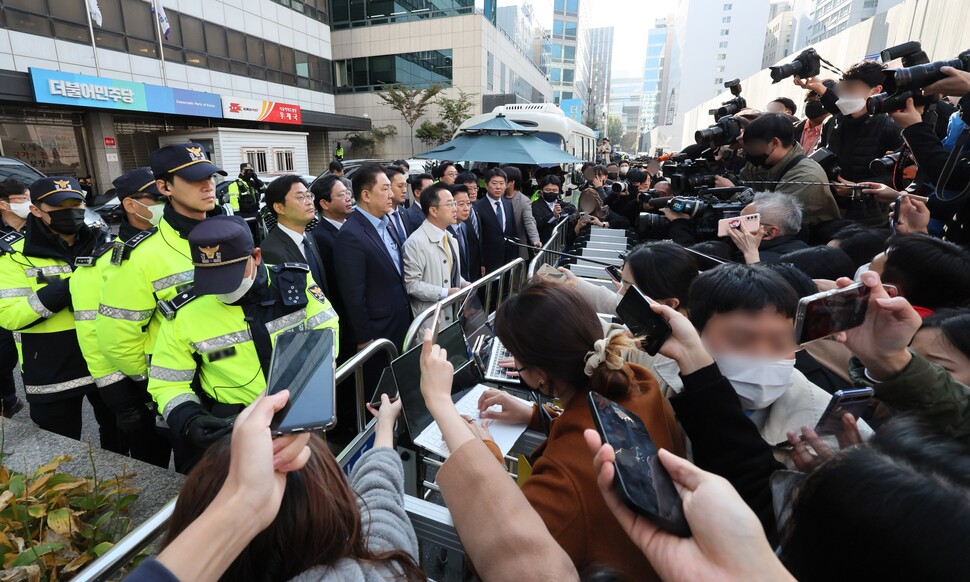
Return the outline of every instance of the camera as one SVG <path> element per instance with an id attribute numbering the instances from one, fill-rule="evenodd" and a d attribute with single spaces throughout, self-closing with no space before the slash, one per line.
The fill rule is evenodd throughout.
<path id="1" fill-rule="evenodd" d="M 726 116 L 734 115 L 747 107 L 745 98 L 741 96 L 742 89 L 740 83 L 740 79 L 734 79 L 724 83 L 724 87 L 730 90 L 734 98 L 722 103 L 721 107 L 717 109 L 712 109 L 708 112 L 713 115 L 716 121 Z"/>
<path id="2" fill-rule="evenodd" d="M 688 195 L 704 188 L 711 188 L 715 186 L 714 180 L 717 175 L 709 161 L 705 159 L 698 159 L 694 160 L 684 160 L 668 162 L 662 166 L 663 174 L 670 182 L 672 192 L 677 195 Z"/>
<path id="3" fill-rule="evenodd" d="M 913 98 L 915 106 L 922 106 L 929 105 L 938 98 L 932 95 L 923 95 L 922 90 L 911 88 L 906 90 L 883 92 L 868 98 L 866 106 L 869 114 L 887 113 L 904 109 L 908 99 Z M 883 50 L 880 54 L 883 63 L 897 59 L 901 59 L 904 68 L 909 68 L 930 63 L 929 58 L 921 48 L 920 41 L 911 41 Z"/>
<path id="4" fill-rule="evenodd" d="M 949 66 L 962 71 L 970 71 L 970 49 L 960 54 L 956 58 L 944 61 L 938 61 L 893 69 L 887 69 L 884 73 L 884 79 L 883 86 L 887 93 L 896 94 L 909 90 L 915 92 L 946 77 L 941 71 L 942 67 Z"/>
<path id="5" fill-rule="evenodd" d="M 897 151 L 870 162 L 869 170 L 879 175 L 888 174 L 893 172 L 896 166 L 899 162 L 901 152 Z"/>
<path id="6" fill-rule="evenodd" d="M 713 194 L 705 191 L 697 196 L 677 196 L 669 198 L 665 206 L 677 212 L 688 215 L 695 240 L 699 242 L 717 238 L 717 222 L 723 218 L 738 215 L 753 200 L 754 192 L 746 188 L 743 193 L 732 193 L 729 200 L 724 200 Z M 669 237 L 669 221 L 662 215 L 647 212 L 639 214 L 638 233 L 641 239 L 663 240 Z M 654 202 L 662 202 L 658 199 Z"/>
<path id="7" fill-rule="evenodd" d="M 809 157 L 814 161 L 820 165 L 825 172 L 829 182 L 836 181 L 841 173 L 841 168 L 838 164 L 838 155 L 826 148 L 819 148 Z"/>
<path id="8" fill-rule="evenodd" d="M 742 128 L 740 123 L 733 115 L 721 117 L 712 125 L 707 128 L 697 130 L 694 137 L 697 144 L 707 143 L 713 148 L 734 144 L 740 136 Z"/>
<path id="9" fill-rule="evenodd" d="M 627 182 L 620 180 L 621 181 L 616 181 L 612 183 L 611 188 L 614 193 L 622 193 L 627 191 L 629 186 Z"/>
<path id="10" fill-rule="evenodd" d="M 813 48 L 807 48 L 795 58 L 792 62 L 782 65 L 769 67 L 773 85 L 786 78 L 797 76 L 798 78 L 805 79 L 819 75 L 821 70 L 821 58 Z"/>
<path id="11" fill-rule="evenodd" d="M 637 200 L 639 204 L 643 204 L 648 203 L 660 197 L 661 193 L 653 189 L 643 192 L 639 192 L 637 196 Z"/>

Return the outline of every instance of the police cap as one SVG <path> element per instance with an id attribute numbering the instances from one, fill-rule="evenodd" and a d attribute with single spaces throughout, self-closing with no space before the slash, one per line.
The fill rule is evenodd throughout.
<path id="1" fill-rule="evenodd" d="M 171 173 L 190 181 L 198 181 L 206 179 L 215 174 L 227 176 L 227 172 L 215 166 L 207 159 L 202 144 L 189 142 L 164 146 L 152 152 L 149 158 L 151 169 L 155 176 L 160 176 Z"/>
<path id="2" fill-rule="evenodd" d="M 52 206 L 56 206 L 69 199 L 74 199 L 85 202 L 85 194 L 77 180 L 71 177 L 56 177 L 41 178 L 32 183 L 29 187 L 32 202 L 36 204 L 42 202 Z"/>
<path id="3" fill-rule="evenodd" d="M 194 290 L 196 295 L 217 294 L 229 293 L 237 289 L 244 276 L 248 258 L 254 253 L 254 241 L 249 227 L 241 217 L 220 215 L 205 219 L 191 231 L 188 238 L 194 267 Z"/>
<path id="4" fill-rule="evenodd" d="M 122 200 L 130 196 L 137 195 L 143 195 L 162 196 L 161 192 L 157 188 L 154 175 L 150 167 L 142 167 L 127 172 L 115 179 L 112 183 L 115 187 L 118 198 Z"/>

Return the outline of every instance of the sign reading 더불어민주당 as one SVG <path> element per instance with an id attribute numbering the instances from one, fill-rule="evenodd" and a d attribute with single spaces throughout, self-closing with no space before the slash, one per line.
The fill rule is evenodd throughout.
<path id="1" fill-rule="evenodd" d="M 301 114 L 301 107 L 297 105 L 277 102 L 238 98 L 229 96 L 222 96 L 222 112 L 224 118 L 300 125 L 302 121 Z"/>
<path id="2" fill-rule="evenodd" d="M 44 103 L 96 108 L 222 118 L 220 96 L 215 94 L 93 76 L 77 74 L 31 67 L 29 70 L 35 98 L 38 103 Z"/>

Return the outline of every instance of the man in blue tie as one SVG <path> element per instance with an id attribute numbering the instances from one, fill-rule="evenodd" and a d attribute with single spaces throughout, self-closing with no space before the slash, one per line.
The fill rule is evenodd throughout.
<path id="1" fill-rule="evenodd" d="M 398 246 L 403 247 L 404 243 L 410 235 L 413 230 L 407 227 L 407 222 L 403 215 L 405 209 L 404 204 L 407 197 L 407 185 L 406 173 L 401 167 L 393 165 L 384 166 L 384 171 L 391 184 L 391 208 L 388 215 L 393 227 L 393 232 L 397 238 Z"/>
<path id="2" fill-rule="evenodd" d="M 504 197 L 506 185 L 506 175 L 500 168 L 492 168 L 485 173 L 486 189 L 486 196 L 480 197 L 473 207 L 479 217 L 482 271 L 482 275 L 494 271 L 518 257 L 518 251 L 516 246 L 506 241 L 506 237 L 517 238 L 517 233 L 511 201 Z"/>

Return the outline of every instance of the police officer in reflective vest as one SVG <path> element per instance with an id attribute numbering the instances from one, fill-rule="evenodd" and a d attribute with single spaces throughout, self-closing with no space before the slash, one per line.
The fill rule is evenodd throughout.
<path id="1" fill-rule="evenodd" d="M 252 165 L 248 163 L 241 163 L 238 178 L 227 188 L 228 201 L 234 212 L 242 214 L 257 213 L 259 209 L 259 200 L 266 187 L 258 177 Z"/>
<path id="2" fill-rule="evenodd" d="M 296 330 L 330 328 L 338 333 L 338 318 L 329 301 L 309 276 L 309 268 L 303 262 L 270 266 L 264 264 L 247 226 L 239 216 L 219 216 L 205 220 L 191 232 L 189 240 L 195 271 L 195 288 L 158 305 L 169 319 L 162 323 L 151 364 L 148 389 L 176 440 L 192 444 L 200 454 L 206 447 L 231 429 L 231 419 L 265 390 L 273 344 L 278 335 Z"/>
<path id="3" fill-rule="evenodd" d="M 158 190 L 151 170 L 146 167 L 129 171 L 112 181 L 126 214 L 119 230 L 119 240 L 102 245 L 88 258 L 78 260 L 76 269 L 70 280 L 71 295 L 78 341 L 92 377 L 104 402 L 115 415 L 117 425 L 122 434 L 126 448 L 133 458 L 167 468 L 172 454 L 169 440 L 155 430 L 155 419 L 147 392 L 147 381 L 138 382 L 125 375 L 105 357 L 98 344 L 96 329 L 96 321 L 105 273 L 110 269 L 113 250 L 123 250 L 123 243 L 149 228 L 160 219 L 164 198 Z"/>
<path id="4" fill-rule="evenodd" d="M 70 280 L 77 264 L 86 262 L 105 241 L 103 233 L 88 227 L 84 220 L 84 193 L 75 178 L 51 177 L 38 180 L 29 186 L 33 201 L 24 232 L 5 234 L 0 241 L 0 326 L 13 331 L 19 348 L 23 380 L 32 420 L 43 429 L 76 439 L 80 439 L 82 426 L 82 399 L 86 396 L 93 407 L 99 425 L 101 447 L 121 452 L 114 416 L 105 405 L 96 389 L 79 346 L 71 304 Z"/>

